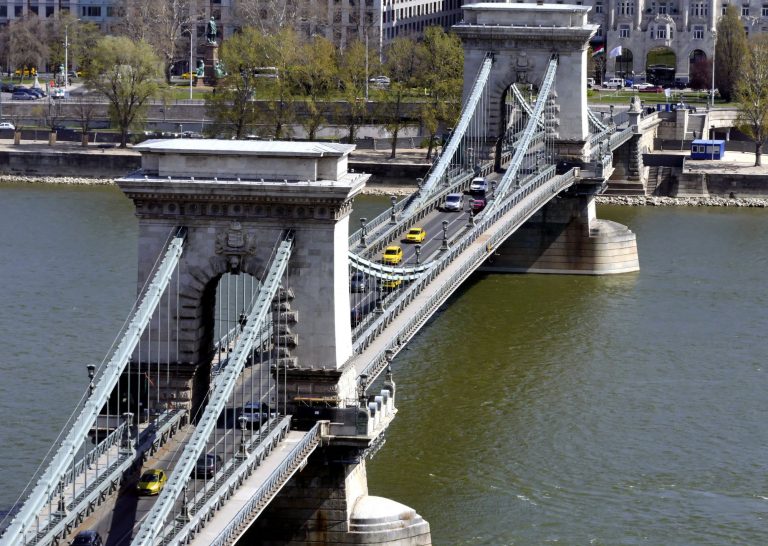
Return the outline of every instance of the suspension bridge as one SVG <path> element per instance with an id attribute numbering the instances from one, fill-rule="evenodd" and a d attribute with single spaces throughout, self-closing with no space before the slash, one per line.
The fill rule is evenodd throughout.
<path id="1" fill-rule="evenodd" d="M 108 545 L 233 544 L 250 531 L 255 542 L 430 544 L 429 524 L 413 510 L 390 500 L 368 495 L 364 462 L 383 446 L 386 429 L 397 413 L 391 360 L 474 271 L 501 262 L 523 226 L 557 221 L 559 210 L 579 229 L 579 252 L 614 245 L 621 250 L 591 261 L 588 273 L 611 273 L 637 270 L 634 235 L 616 224 L 598 234 L 593 199 L 610 175 L 615 150 L 638 139 L 639 113 L 631 111 L 623 120 L 595 115 L 586 106 L 586 48 L 597 27 L 586 23 L 587 7 L 568 5 L 478 4 L 465 7 L 465 20 L 454 28 L 465 42 L 465 90 L 462 114 L 439 158 L 416 191 L 349 234 L 349 211 L 368 177 L 345 167 L 353 146 L 306 142 L 150 141 L 141 145 L 143 169 L 120 180 L 118 185 L 135 204 L 139 225 L 139 296 L 113 351 L 89 372 L 92 381 L 59 437 L 2 525 L 1 545 L 62 544 L 83 529 L 96 529 Z M 478 176 L 490 182 L 480 205 L 450 213 L 443 208 L 449 194 L 463 196 Z M 399 243 L 412 227 L 427 235 L 415 244 Z M 389 246 L 398 246 L 400 257 L 383 264 L 381 254 Z M 153 478 L 141 474 L 151 468 L 163 470 Z M 583 257 L 568 256 L 569 268 Z"/>

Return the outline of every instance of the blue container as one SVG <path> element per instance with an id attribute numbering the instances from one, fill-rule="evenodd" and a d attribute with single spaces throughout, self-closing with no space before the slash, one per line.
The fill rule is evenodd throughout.
<path id="1" fill-rule="evenodd" d="M 691 159 L 698 160 L 719 160 L 723 158 L 725 150 L 725 140 L 717 140 L 697 139 L 692 141 L 691 146 Z"/>

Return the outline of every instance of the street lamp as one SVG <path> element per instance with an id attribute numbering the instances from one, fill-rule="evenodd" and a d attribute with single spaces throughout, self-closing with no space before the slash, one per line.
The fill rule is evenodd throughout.
<path id="1" fill-rule="evenodd" d="M 360 218 L 361 230 L 361 246 L 365 247 L 366 245 L 367 225 L 366 227 L 367 219 L 368 218 L 362 217 L 364 218 Z"/>
<path id="2" fill-rule="evenodd" d="M 440 251 L 444 251 L 448 250 L 448 241 L 447 234 L 448 224 L 449 224 L 447 220 L 443 220 L 442 223 L 443 234 L 443 238 L 441 247 Z"/>
<path id="3" fill-rule="evenodd" d="M 415 246 L 416 262 L 417 267 L 420 263 L 421 244 L 416 244 Z"/>
<path id="4" fill-rule="evenodd" d="M 245 435 L 246 428 L 247 422 L 247 418 L 243 415 L 239 415 L 238 420 L 241 430 L 241 438 L 239 451 L 237 455 L 238 458 L 245 459 L 248 457 L 248 452 L 246 444 Z"/>
<path id="5" fill-rule="evenodd" d="M 711 93 L 711 107 L 714 108 L 715 84 L 715 70 L 716 48 L 716 44 L 717 34 L 716 30 L 712 30 L 713 44 L 712 70 Z"/>
<path id="6" fill-rule="evenodd" d="M 89 382 L 89 396 L 92 396 L 95 388 L 94 382 L 93 382 L 95 375 L 95 370 L 96 366 L 90 363 L 87 367 Z"/>
<path id="7" fill-rule="evenodd" d="M 390 224 L 395 224 L 397 223 L 396 216 L 396 206 L 397 198 L 395 195 L 391 195 L 390 198 L 391 203 L 391 207 Z"/>
<path id="8" fill-rule="evenodd" d="M 188 31 L 190 36 L 190 47 L 189 70 L 189 99 L 192 100 L 193 98 L 193 37 L 193 33 L 191 27 Z"/>
<path id="9" fill-rule="evenodd" d="M 67 89 L 68 85 L 68 74 L 69 70 L 68 66 L 68 48 L 69 44 L 68 39 L 68 28 L 72 23 L 79 22 L 81 19 L 76 19 L 65 23 L 65 40 L 64 44 L 65 48 L 64 78 L 64 88 Z"/>

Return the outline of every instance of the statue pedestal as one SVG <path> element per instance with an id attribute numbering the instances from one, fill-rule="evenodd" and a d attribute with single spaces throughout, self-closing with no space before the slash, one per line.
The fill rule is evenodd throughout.
<path id="1" fill-rule="evenodd" d="M 218 62 L 218 44 L 206 44 L 204 47 L 204 65 L 205 63 L 204 82 L 207 85 L 214 86 L 217 81 L 215 70 L 215 68 Z"/>

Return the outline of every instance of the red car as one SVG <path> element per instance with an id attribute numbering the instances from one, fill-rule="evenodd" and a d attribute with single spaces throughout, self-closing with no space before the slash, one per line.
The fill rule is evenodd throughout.
<path id="1" fill-rule="evenodd" d="M 656 85 L 658 86 L 653 86 L 647 87 L 640 89 L 639 90 L 640 93 L 660 93 L 664 91 L 663 87 Z"/>
<path id="2" fill-rule="evenodd" d="M 471 202 L 471 211 L 475 214 L 479 213 L 485 208 L 486 204 L 486 200 L 482 198 L 474 198 Z"/>

